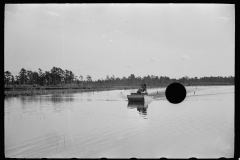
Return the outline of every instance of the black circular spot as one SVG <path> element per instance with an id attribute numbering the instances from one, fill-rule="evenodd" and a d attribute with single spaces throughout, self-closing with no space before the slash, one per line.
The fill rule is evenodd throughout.
<path id="1" fill-rule="evenodd" d="M 166 97 L 169 102 L 175 104 L 181 103 L 185 98 L 186 96 L 186 90 L 184 86 L 182 84 L 178 83 L 172 83 L 166 88 L 165 95 Z"/>

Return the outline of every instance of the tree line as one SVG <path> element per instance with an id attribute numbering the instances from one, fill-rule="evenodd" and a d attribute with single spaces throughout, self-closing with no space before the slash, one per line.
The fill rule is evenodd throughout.
<path id="1" fill-rule="evenodd" d="M 80 85 L 92 85 L 99 86 L 97 85 L 112 86 L 122 86 L 139 85 L 143 83 L 147 84 L 149 86 L 154 86 L 158 85 L 169 84 L 173 82 L 177 82 L 190 85 L 193 84 L 234 84 L 234 77 L 230 76 L 226 77 L 217 76 L 219 77 L 203 77 L 197 78 L 199 77 L 190 78 L 186 76 L 178 79 L 173 78 L 171 79 L 165 76 L 153 76 L 155 75 L 141 77 L 137 75 L 137 77 L 133 74 L 127 77 L 118 78 L 113 75 L 112 76 L 108 76 L 104 79 L 100 79 L 93 81 L 90 75 L 87 75 L 85 80 L 82 75 L 77 76 L 71 71 L 67 70 L 63 70 L 57 67 L 53 67 L 50 71 L 43 72 L 39 67 L 38 72 L 29 70 L 21 69 L 18 75 L 14 76 L 8 71 L 4 71 L 4 85 L 24 85 L 22 84 L 30 85 L 40 85 L 40 86 L 59 85 L 73 84 Z"/>

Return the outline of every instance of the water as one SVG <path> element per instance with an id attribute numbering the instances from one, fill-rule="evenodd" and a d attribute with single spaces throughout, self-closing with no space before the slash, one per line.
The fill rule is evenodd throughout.
<path id="1" fill-rule="evenodd" d="M 140 158 L 158 158 L 162 157 L 173 158 L 187 158 L 191 157 L 206 158 L 233 157 L 234 151 L 234 86 L 213 86 L 209 87 L 187 87 L 187 96 L 183 102 L 177 105 L 169 103 L 164 97 L 148 97 L 146 104 L 128 104 L 126 96 L 132 92 L 136 92 L 136 90 L 122 90 L 95 92 L 54 95 L 23 97 L 18 97 L 6 98 L 4 101 L 4 113 L 5 153 L 6 157 L 29 158 L 70 158 L 74 157 L 79 158 L 99 158 L 103 157 L 112 158 L 129 158 L 133 157 Z M 148 89 L 150 95 L 166 90 L 160 88 L 158 89 Z"/>

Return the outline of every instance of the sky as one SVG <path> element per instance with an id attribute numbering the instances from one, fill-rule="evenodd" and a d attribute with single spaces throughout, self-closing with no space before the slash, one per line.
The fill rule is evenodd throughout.
<path id="1" fill-rule="evenodd" d="M 131 74 L 142 77 L 147 75 L 162 76 L 167 76 L 171 78 L 191 77 L 218 76 L 234 76 L 235 68 L 235 6 L 231 4 L 123 4 L 114 4 L 109 3 L 105 4 L 5 4 L 4 31 L 4 71 L 10 71 L 13 75 L 17 75 L 22 68 L 29 70 L 36 71 L 40 68 L 44 71 L 50 71 L 54 66 L 72 71 L 78 78 L 81 74 L 85 80 L 87 75 L 91 76 L 92 80 L 105 79 L 107 75 L 122 78 L 123 76 L 127 77 Z"/>

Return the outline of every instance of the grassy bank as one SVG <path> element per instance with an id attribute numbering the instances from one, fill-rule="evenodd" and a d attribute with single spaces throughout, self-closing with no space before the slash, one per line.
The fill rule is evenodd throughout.
<path id="1" fill-rule="evenodd" d="M 107 86 L 99 87 L 91 87 L 87 86 L 89 87 L 68 87 L 70 88 L 64 87 L 38 87 L 34 88 L 26 87 L 11 87 L 5 88 L 4 95 L 4 97 L 8 97 L 27 96 L 42 95 L 53 94 L 62 94 L 69 93 L 88 92 L 100 91 L 117 90 L 122 90 L 133 89 L 140 88 L 137 86 L 117 86 L 105 87 Z"/>
<path id="2" fill-rule="evenodd" d="M 32 86 L 28 86 L 24 85 L 26 86 L 11 86 L 5 87 L 4 93 L 4 97 L 8 97 L 25 96 L 44 95 L 51 94 L 60 94 L 69 93 L 88 92 L 100 91 L 117 90 L 139 89 L 139 86 L 83 86 L 78 86 L 74 85 L 70 86 L 38 86 L 34 87 Z M 202 86 L 221 85 L 233 85 L 235 84 L 217 83 L 212 83 L 196 84 L 198 83 L 190 84 L 185 84 L 183 83 L 184 86 Z M 170 84 L 163 84 L 161 85 L 148 86 L 147 88 L 166 87 Z"/>

